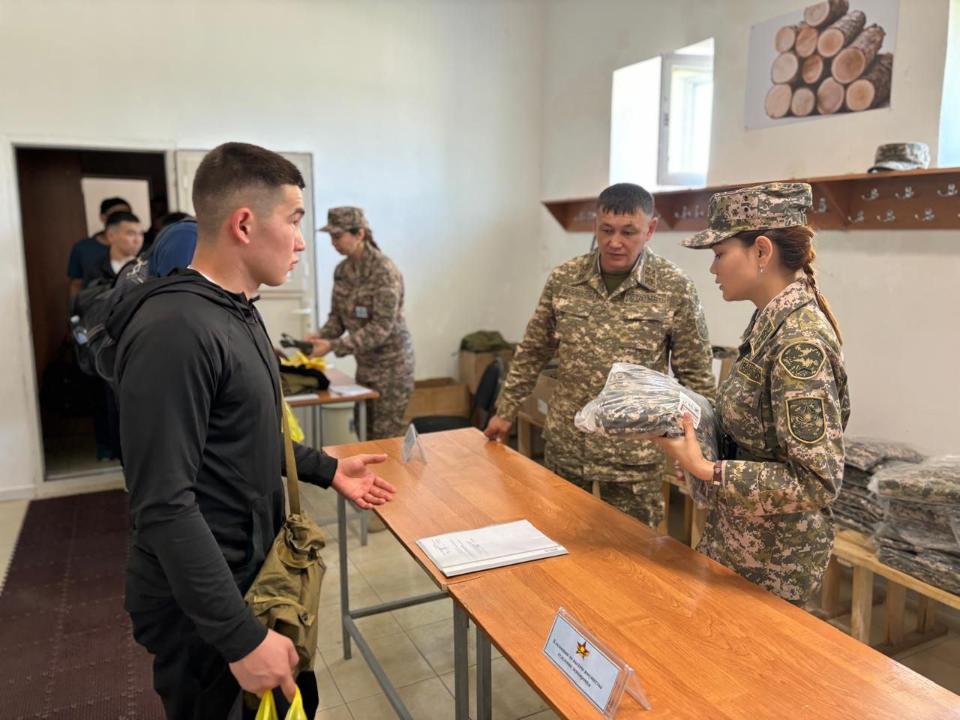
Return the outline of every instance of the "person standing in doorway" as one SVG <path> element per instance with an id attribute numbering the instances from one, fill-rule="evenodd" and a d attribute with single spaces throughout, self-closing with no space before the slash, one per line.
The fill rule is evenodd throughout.
<path id="1" fill-rule="evenodd" d="M 93 280 L 100 277 L 103 264 L 109 253 L 109 245 L 106 237 L 105 229 L 77 242 L 71 250 L 68 265 L 68 276 L 70 280 L 70 298 L 74 297 L 82 289 Z M 112 213 L 121 211 L 131 213 L 131 206 L 125 199 L 118 197 L 112 197 L 102 201 L 100 207 L 100 219 L 105 228 L 108 218 Z"/>

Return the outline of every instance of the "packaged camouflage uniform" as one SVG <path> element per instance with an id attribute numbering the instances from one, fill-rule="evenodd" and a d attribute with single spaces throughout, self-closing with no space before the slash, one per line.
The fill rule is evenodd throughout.
<path id="1" fill-rule="evenodd" d="M 902 461 L 910 463 L 918 463 L 924 460 L 925 456 L 906 443 L 885 440 L 866 438 L 846 438 L 845 443 L 845 464 L 864 472 L 871 473 L 882 463 L 893 461 Z"/>
<path id="2" fill-rule="evenodd" d="M 688 413 L 695 417 L 695 425 L 699 428 L 701 409 L 693 397 L 696 393 L 684 389 L 675 379 L 640 365 L 616 362 L 611 369 L 604 387 L 598 396 L 587 403 L 575 416 L 575 426 L 585 432 L 597 432 L 609 435 L 624 435 L 636 438 L 645 438 L 683 435 L 682 418 Z"/>
<path id="3" fill-rule="evenodd" d="M 685 414 L 693 416 L 698 441 L 705 458 L 712 461 L 719 458 L 717 421 L 710 400 L 677 383 L 674 378 L 639 365 L 615 363 L 600 394 L 580 410 L 575 417 L 575 426 L 584 432 L 596 432 L 614 437 L 645 438 L 669 436 L 678 437 L 684 434 L 682 423 Z M 698 505 L 705 506 L 710 502 L 704 483 L 689 473 L 685 473 L 691 495 Z"/>
<path id="4" fill-rule="evenodd" d="M 558 380 L 545 424 L 545 463 L 561 476 L 587 487 L 596 479 L 602 484 L 623 484 L 633 496 L 613 504 L 654 526 L 662 517 L 662 454 L 648 441 L 581 433 L 574 425 L 574 414 L 602 390 L 611 367 L 618 362 L 640 364 L 664 373 L 670 367 L 680 383 L 711 399 L 715 392 L 711 347 L 701 304 L 692 282 L 679 268 L 645 248 L 629 278 L 609 293 L 601 276 L 598 251 L 574 259 L 552 270 L 514 358 L 498 401 L 497 415 L 513 421 L 520 405 L 532 391 L 541 370 L 552 357 L 559 356 Z"/>
<path id="5" fill-rule="evenodd" d="M 867 489 L 873 474 L 884 468 L 894 467 L 898 463 L 917 463 L 923 460 L 924 456 L 906 443 L 867 438 L 844 438 L 845 462 L 844 477 L 841 491 L 833 506 L 835 518 L 838 525 L 872 535 L 883 519 L 884 507 L 876 493 Z"/>
<path id="6" fill-rule="evenodd" d="M 835 531 L 828 506 L 836 499 L 843 477 L 843 433 L 850 413 L 846 375 L 838 339 L 805 280 L 794 281 L 753 316 L 745 334 L 734 369 L 718 390 L 717 405 L 720 429 L 736 442 L 735 456 L 724 459 L 716 506 L 709 512 L 699 550 L 761 586 L 796 604 L 802 604 L 817 589 L 830 557 Z M 795 226 L 806 222 L 805 211 L 811 203 L 811 186 L 800 183 L 774 183 L 717 194 L 711 198 L 709 229 L 684 242 L 687 247 L 709 247 L 743 231 Z"/>
<path id="7" fill-rule="evenodd" d="M 871 487 L 877 494 L 883 497 L 924 503 L 960 506 L 960 455 L 946 455 L 930 458 L 921 463 L 904 468 L 898 467 L 876 473 L 872 478 Z"/>
<path id="8" fill-rule="evenodd" d="M 884 520 L 878 524 L 875 535 L 880 560 L 924 581 L 952 592 L 960 592 L 960 455 L 947 455 L 931 458 L 918 464 L 888 466 L 876 472 L 869 486 L 885 504 Z"/>
<path id="9" fill-rule="evenodd" d="M 878 545 L 877 556 L 881 562 L 904 572 L 932 585 L 956 594 L 960 594 L 960 554 L 943 552 L 915 546 L 891 539 L 886 539 Z"/>
<path id="10" fill-rule="evenodd" d="M 332 350 L 338 357 L 353 354 L 357 362 L 356 382 L 380 392 L 380 399 L 367 403 L 367 438 L 372 439 L 402 436 L 404 431 L 403 418 L 414 384 L 414 359 L 412 339 L 403 314 L 404 294 L 403 278 L 394 263 L 370 243 L 366 243 L 361 259 L 357 262 L 347 258 L 335 268 L 330 315 L 318 332 L 319 336 L 331 340 Z M 369 227 L 360 208 L 343 207 L 329 210 L 329 223 L 323 231 Z"/>

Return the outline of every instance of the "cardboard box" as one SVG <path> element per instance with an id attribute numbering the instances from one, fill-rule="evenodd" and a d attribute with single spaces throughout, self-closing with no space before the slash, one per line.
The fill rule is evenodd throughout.
<path id="1" fill-rule="evenodd" d="M 541 426 L 545 424 L 550 402 L 557 383 L 557 369 L 546 369 L 540 375 L 534 390 L 521 406 L 521 411 L 530 418 L 533 423 Z"/>
<path id="2" fill-rule="evenodd" d="M 513 349 L 508 349 L 495 352 L 486 352 L 480 353 L 463 350 L 459 351 L 459 377 L 461 382 L 466 384 L 471 395 L 475 395 L 481 378 L 488 365 L 492 363 L 497 356 L 503 360 L 505 367 L 505 372 L 509 367 L 509 363 L 513 355 Z"/>
<path id="3" fill-rule="evenodd" d="M 436 378 L 415 381 L 415 387 L 410 399 L 404 419 L 404 424 L 409 423 L 412 418 L 427 416 L 450 416 L 469 417 L 470 409 L 470 400 L 467 387 L 464 383 L 458 383 L 452 378 Z"/>

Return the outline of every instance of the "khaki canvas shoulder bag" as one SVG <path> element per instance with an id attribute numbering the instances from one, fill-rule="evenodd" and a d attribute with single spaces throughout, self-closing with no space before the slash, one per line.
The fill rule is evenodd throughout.
<path id="1" fill-rule="evenodd" d="M 269 628 L 289 638 L 293 643 L 300 659 L 297 671 L 311 669 L 318 642 L 318 612 L 322 581 L 326 568 L 320 553 L 325 545 L 324 535 L 320 527 L 301 510 L 296 464 L 285 407 L 281 409 L 289 504 L 289 512 L 253 584 L 244 597 L 257 618 Z"/>

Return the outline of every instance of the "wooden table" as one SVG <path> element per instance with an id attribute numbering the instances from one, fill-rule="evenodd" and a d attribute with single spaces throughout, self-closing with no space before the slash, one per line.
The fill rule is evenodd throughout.
<path id="1" fill-rule="evenodd" d="M 402 464 L 402 440 L 398 438 L 325 448 L 330 455 L 341 458 L 360 453 L 386 453 L 389 459 L 376 470 L 398 489 L 393 502 L 375 509 L 382 520 L 437 585 L 438 592 L 365 608 L 350 609 L 349 597 L 344 500 L 338 495 L 338 519 L 341 605 L 344 658 L 351 658 L 351 639 L 355 642 L 400 718 L 411 717 L 356 627 L 355 619 L 447 597 L 450 587 L 476 579 L 497 570 L 446 578 L 415 543 L 419 538 L 527 518 L 542 531 L 572 552 L 588 552 L 616 541 L 640 544 L 656 538 L 657 533 L 500 443 L 487 442 L 483 434 L 474 428 L 419 436 L 428 461 Z M 466 720 L 468 705 L 467 615 L 461 606 L 454 603 L 454 637 L 456 718 Z M 489 679 L 489 657 L 478 674 L 478 683 Z"/>
<path id="2" fill-rule="evenodd" d="M 477 718 L 490 718 L 490 640 L 563 718 L 598 718 L 598 714 L 541 653 L 557 608 L 566 607 L 635 669 L 654 708 L 649 717 L 694 718 L 960 718 L 960 698 L 670 538 L 661 535 L 503 445 L 487 442 L 480 432 L 472 429 L 420 436 L 428 462 L 400 463 L 402 441 L 398 439 L 327 448 L 332 455 L 343 457 L 361 452 L 386 452 L 390 459 L 378 469 L 399 490 L 394 501 L 376 510 L 390 530 L 424 568 L 441 591 L 454 597 L 455 657 L 455 694 L 458 719 L 467 717 L 466 615 L 478 626 Z M 416 546 L 417 538 L 524 518 L 568 549 L 570 555 L 446 579 Z M 348 599 L 341 586 L 346 650 L 353 631 Z M 641 717 L 642 710 L 631 700 L 625 698 L 619 718 Z M 345 536 L 341 540 L 341 582 L 347 578 Z"/>
<path id="3" fill-rule="evenodd" d="M 566 608 L 635 669 L 653 709 L 649 714 L 625 695 L 618 718 L 907 718 L 911 719 L 960 717 L 959 697 L 800 609 L 774 597 L 672 539 L 664 537 L 635 547 L 623 546 L 513 567 L 452 588 L 450 593 L 507 658 L 562 718 L 598 718 L 598 714 L 541 652 L 558 607 Z"/>
<path id="4" fill-rule="evenodd" d="M 292 399 L 288 399 L 288 404 L 293 408 L 309 408 L 315 415 L 314 431 L 315 437 L 315 447 L 322 447 L 322 427 L 319 414 L 320 408 L 325 405 L 350 402 L 357 403 L 360 416 L 358 423 L 357 434 L 361 441 L 366 439 L 365 419 L 366 415 L 365 401 L 379 399 L 379 393 L 371 388 L 362 394 L 348 396 L 338 395 L 329 389 L 314 393 L 301 393 Z M 341 371 L 332 368 L 323 372 L 330 381 L 330 387 L 355 385 L 354 379 Z"/>

